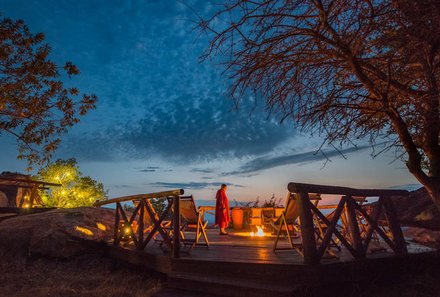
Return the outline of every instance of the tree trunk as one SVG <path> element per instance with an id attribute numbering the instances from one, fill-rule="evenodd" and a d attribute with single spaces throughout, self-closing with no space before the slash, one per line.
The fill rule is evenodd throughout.
<path id="1" fill-rule="evenodd" d="M 433 177 L 428 185 L 424 185 L 433 202 L 439 211 L 440 211 L 440 177 Z"/>

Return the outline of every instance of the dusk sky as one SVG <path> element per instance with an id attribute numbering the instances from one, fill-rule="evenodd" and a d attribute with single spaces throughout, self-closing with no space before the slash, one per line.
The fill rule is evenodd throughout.
<path id="1" fill-rule="evenodd" d="M 198 199 L 214 199 L 216 190 L 222 182 L 229 184 L 229 200 L 252 200 L 259 196 L 262 201 L 271 197 L 273 192 L 277 197 L 284 197 L 290 181 L 358 187 L 410 187 L 417 183 L 400 161 L 393 162 L 393 153 L 386 153 L 372 160 L 372 149 L 359 142 L 358 149 L 345 148 L 346 160 L 329 147 L 326 153 L 332 161 L 325 164 L 324 156 L 316 152 L 322 142 L 321 138 L 300 134 L 289 121 L 281 124 L 267 116 L 263 102 L 247 96 L 238 112 L 228 96 L 229 79 L 221 74 L 223 69 L 215 59 L 201 63 L 199 57 L 208 46 L 209 38 L 195 30 L 196 13 L 202 16 L 209 16 L 218 8 L 213 1 L 136 0 L 102 1 L 80 0 L 0 0 L 2 16 L 25 20 L 33 33 L 44 32 L 48 43 L 52 46 L 52 58 L 60 64 L 71 60 L 82 73 L 67 83 L 77 86 L 83 93 L 95 93 L 98 97 L 97 108 L 82 118 L 80 122 L 64 136 L 62 145 L 54 158 L 76 158 L 83 173 L 103 183 L 111 197 L 181 188 Z M 2 135 L 0 146 L 0 170 L 25 172 L 26 164 L 16 160 L 15 138 Z"/>

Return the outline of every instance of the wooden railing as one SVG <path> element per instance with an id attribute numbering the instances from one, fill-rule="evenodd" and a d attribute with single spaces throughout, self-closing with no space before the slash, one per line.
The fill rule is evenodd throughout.
<path id="1" fill-rule="evenodd" d="M 164 244 L 172 250 L 173 257 L 178 258 L 180 255 L 180 238 L 179 234 L 180 230 L 180 195 L 185 194 L 183 189 L 174 190 L 154 193 L 127 196 L 101 201 L 97 201 L 93 206 L 101 206 L 116 203 L 114 238 L 114 244 L 118 245 L 124 236 L 128 235 L 138 250 L 143 250 L 158 232 Z M 168 203 L 163 213 L 159 217 L 149 200 L 155 198 L 172 198 L 164 200 Z M 172 207 L 173 209 L 173 215 L 172 238 L 170 238 L 169 233 L 165 230 L 163 225 L 165 219 L 169 214 Z M 134 210 L 129 218 L 121 205 L 122 202 L 131 202 L 134 204 Z M 144 224 L 145 217 L 149 219 L 151 223 L 148 226 Z M 133 227 L 135 221 L 136 223 L 136 228 Z"/>
<path id="2" fill-rule="evenodd" d="M 36 205 L 43 208 L 44 204 L 38 192 L 40 190 L 46 190 L 48 186 L 63 186 L 58 183 L 53 183 L 41 181 L 37 181 L 30 179 L 9 177 L 5 176 L 0 176 L 0 187 L 11 187 L 22 188 L 23 192 L 17 206 L 15 201 L 14 203 L 17 208 L 31 209 Z M 22 211 L 17 210 L 16 213 L 27 213 Z M 10 209 L 14 206 L 9 205 Z"/>
<path id="3" fill-rule="evenodd" d="M 374 232 L 397 254 L 403 254 L 407 253 L 407 249 L 401 228 L 396 216 L 391 197 L 396 196 L 407 196 L 408 192 L 404 190 L 358 189 L 343 187 L 295 183 L 288 183 L 288 192 L 295 193 L 296 201 L 298 204 L 302 242 L 302 248 L 305 264 L 318 264 L 332 241 L 332 238 L 337 238 L 344 247 L 356 258 L 365 258 L 370 241 Z M 310 193 L 341 195 L 333 216 L 330 220 L 310 201 L 309 196 Z M 369 213 L 353 198 L 357 196 L 372 197 L 378 197 L 377 201 L 372 209 Z M 316 236 L 316 227 L 314 223 L 318 219 L 326 226 L 325 232 L 318 246 Z M 341 232 L 337 227 L 343 213 L 346 218 L 346 232 Z M 379 225 L 379 220 L 385 216 L 387 226 L 390 231 L 388 235 Z M 368 223 L 361 237 L 359 218 L 360 217 Z"/>

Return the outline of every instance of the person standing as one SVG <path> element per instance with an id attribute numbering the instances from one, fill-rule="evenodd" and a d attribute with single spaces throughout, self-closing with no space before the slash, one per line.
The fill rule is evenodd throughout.
<path id="1" fill-rule="evenodd" d="M 226 194 L 227 189 L 227 185 L 226 184 L 222 184 L 220 189 L 217 191 L 216 198 L 215 224 L 219 226 L 220 230 L 220 235 L 225 235 L 229 234 L 225 231 L 225 229 L 228 225 L 230 221 L 229 211 L 229 207 L 228 198 Z"/>

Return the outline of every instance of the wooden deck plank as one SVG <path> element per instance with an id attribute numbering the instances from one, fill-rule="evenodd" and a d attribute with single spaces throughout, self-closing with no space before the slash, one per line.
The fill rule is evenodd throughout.
<path id="1" fill-rule="evenodd" d="M 294 250 L 286 250 L 274 252 L 272 249 L 274 238 L 268 237 L 261 238 L 255 237 L 242 236 L 242 232 L 230 232 L 230 235 L 224 236 L 218 235 L 218 231 L 210 228 L 207 233 L 209 238 L 210 244 L 209 248 L 202 246 L 197 246 L 188 253 L 182 251 L 180 258 L 184 259 L 202 261 L 218 261 L 244 263 L 267 264 L 303 265 L 303 258 Z M 380 247 L 387 248 L 387 244 L 383 243 L 376 243 L 367 255 L 367 258 L 378 258 L 395 256 L 390 249 L 380 249 Z M 329 257 L 321 260 L 321 264 L 328 264 L 355 261 L 355 260 L 343 246 L 341 251 L 337 252 L 338 258 Z M 147 245 L 145 252 L 154 255 L 171 255 L 158 243 Z M 430 248 L 413 243 L 408 243 L 408 251 L 413 254 L 433 251 Z M 280 240 L 280 246 L 288 248 L 288 244 L 287 240 Z M 299 243 L 299 238 L 294 240 Z"/>

